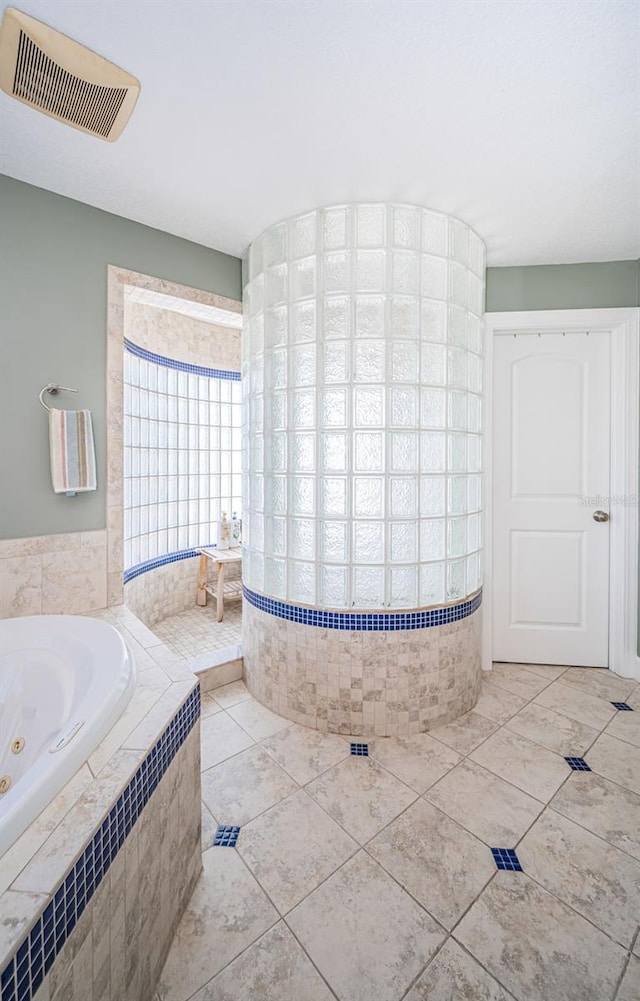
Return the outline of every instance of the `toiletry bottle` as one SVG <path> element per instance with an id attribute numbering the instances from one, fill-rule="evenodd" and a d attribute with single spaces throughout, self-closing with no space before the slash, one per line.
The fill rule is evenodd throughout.
<path id="1" fill-rule="evenodd" d="M 221 521 L 219 522 L 218 543 L 218 549 L 228 549 L 230 542 L 230 523 L 226 512 L 223 512 Z"/>

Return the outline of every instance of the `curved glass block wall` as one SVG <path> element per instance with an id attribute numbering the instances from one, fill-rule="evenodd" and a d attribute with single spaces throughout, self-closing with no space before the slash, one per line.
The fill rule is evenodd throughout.
<path id="1" fill-rule="evenodd" d="M 477 591 L 481 584 L 482 346 L 485 252 L 481 239 L 462 221 L 419 207 L 395 204 L 353 204 L 320 209 L 274 225 L 250 246 L 243 343 L 244 429 L 244 581 L 250 590 L 281 601 L 339 610 L 384 610 L 424 608 L 458 602 Z"/>

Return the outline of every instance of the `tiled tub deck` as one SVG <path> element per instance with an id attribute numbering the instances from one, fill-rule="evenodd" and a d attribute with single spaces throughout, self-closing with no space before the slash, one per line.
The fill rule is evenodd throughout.
<path id="1" fill-rule="evenodd" d="M 202 701 L 203 871 L 181 921 L 161 977 L 156 1001 L 479 1001 L 633 1001 L 640 996 L 640 685 L 602 671 L 496 664 L 473 713 L 429 733 L 400 738 L 357 738 L 359 754 L 351 754 L 351 738 L 311 730 L 281 718 L 254 701 L 241 681 L 209 692 Z M 492 848 L 514 851 L 519 864 L 498 870 Z M 591 770 L 573 770 L 566 758 L 582 759 Z M 218 825 L 240 831 L 225 831 L 217 848 L 213 844 Z M 611 702 L 625 702 L 633 711 L 617 710 Z"/>

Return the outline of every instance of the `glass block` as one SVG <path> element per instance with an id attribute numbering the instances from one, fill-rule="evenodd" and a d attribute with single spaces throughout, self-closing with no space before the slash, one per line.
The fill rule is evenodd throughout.
<path id="1" fill-rule="evenodd" d="M 444 519 L 439 518 L 437 519 L 421 519 L 419 524 L 420 534 L 420 560 L 423 562 L 443 559 L 445 555 L 445 523 Z"/>
<path id="2" fill-rule="evenodd" d="M 394 206 L 392 210 L 392 238 L 394 246 L 412 250 L 420 250 L 421 211 L 418 207 L 407 206 Z"/>
<path id="3" fill-rule="evenodd" d="M 393 341 L 389 343 L 390 363 L 390 379 L 395 382 L 406 382 L 415 383 L 418 370 L 418 347 L 417 343 L 406 341 Z"/>
<path id="4" fill-rule="evenodd" d="M 353 391 L 354 397 L 354 423 L 356 427 L 379 427 L 383 425 L 384 403 L 384 389 L 380 387 L 355 387 Z"/>
<path id="5" fill-rule="evenodd" d="M 463 517 L 461 518 L 447 519 L 447 557 L 457 557 L 464 556 L 467 551 L 467 519 Z"/>
<path id="6" fill-rule="evenodd" d="M 347 420 L 347 389 L 333 389 L 324 391 L 321 396 L 321 426 L 346 426 Z"/>
<path id="7" fill-rule="evenodd" d="M 472 552 L 481 548 L 481 519 L 479 514 L 471 514 L 467 519 L 467 552 Z"/>
<path id="8" fill-rule="evenodd" d="M 316 554 L 315 551 L 315 522 L 311 519 L 290 518 L 289 522 L 288 541 L 288 553 L 289 557 L 305 559 L 314 559 Z"/>
<path id="9" fill-rule="evenodd" d="M 355 566 L 353 570 L 353 602 L 356 607 L 362 609 L 376 609 L 384 606 L 384 571 L 382 567 Z"/>
<path id="10" fill-rule="evenodd" d="M 390 443 L 391 457 L 390 468 L 392 472 L 417 474 L 418 460 L 418 433 L 407 432 L 389 431 L 388 436 Z"/>
<path id="11" fill-rule="evenodd" d="M 286 263 L 277 267 L 268 269 L 265 273 L 265 305 L 269 307 L 286 301 L 288 297 L 288 271 Z"/>
<path id="12" fill-rule="evenodd" d="M 315 295 L 316 289 L 316 256 L 297 261 L 290 265 L 291 275 L 291 297 L 295 299 L 306 298 Z"/>
<path id="13" fill-rule="evenodd" d="M 283 392 L 273 392 L 267 397 L 265 406 L 266 410 L 266 419 L 270 430 L 278 430 L 285 429 L 287 425 L 287 395 Z M 294 411 L 294 420 L 296 419 L 295 410 Z M 312 394 L 312 404 L 313 402 L 313 392 Z"/>
<path id="14" fill-rule="evenodd" d="M 392 337 L 407 339 L 414 339 L 418 337 L 419 324 L 418 319 L 418 297 L 402 296 L 392 296 L 390 300 L 390 332 Z"/>
<path id="15" fill-rule="evenodd" d="M 323 319 L 322 324 L 323 338 L 327 340 L 348 338 L 351 332 L 350 317 L 350 299 L 342 296 L 325 297 L 323 304 Z"/>
<path id="16" fill-rule="evenodd" d="M 467 394 L 461 391 L 452 390 L 448 395 L 448 425 L 450 429 L 465 431 L 467 427 Z"/>
<path id="17" fill-rule="evenodd" d="M 284 598 L 286 593 L 286 561 L 272 557 L 265 556 L 264 563 L 264 588 L 267 594 L 279 598 Z"/>
<path id="18" fill-rule="evenodd" d="M 347 468 L 348 446 L 346 433 L 325 433 L 321 435 L 322 451 L 322 469 L 327 472 L 346 472 Z"/>
<path id="19" fill-rule="evenodd" d="M 287 353 L 281 349 L 273 351 L 270 357 L 267 361 L 266 376 L 266 383 L 265 387 L 267 391 L 271 389 L 281 389 L 286 387 L 287 383 Z"/>
<path id="20" fill-rule="evenodd" d="M 384 518 L 384 479 L 380 477 L 363 477 L 355 476 L 353 482 L 354 497 L 353 504 L 353 513 L 355 518 Z"/>
<path id="21" fill-rule="evenodd" d="M 356 210 L 356 221 L 355 242 L 357 247 L 383 247 L 386 243 L 386 208 L 382 205 L 357 205 Z"/>
<path id="22" fill-rule="evenodd" d="M 483 327 L 481 318 L 470 313 L 467 313 L 467 337 L 468 349 L 480 355 L 483 355 Z"/>
<path id="23" fill-rule="evenodd" d="M 325 516 L 336 517 L 346 517 L 347 513 L 347 482 L 346 478 L 333 477 L 323 477 L 321 480 L 321 514 Z"/>
<path id="24" fill-rule="evenodd" d="M 309 563 L 293 561 L 289 565 L 289 587 L 287 597 L 294 601 L 298 601 L 303 603 L 312 604 L 316 602 L 316 567 L 315 563 Z"/>
<path id="25" fill-rule="evenodd" d="M 446 438 L 444 432 L 422 432 L 420 438 L 420 467 L 422 472 L 444 473 L 446 468 L 445 464 L 446 460 L 445 445 Z"/>
<path id="26" fill-rule="evenodd" d="M 473 593 L 478 590 L 482 583 L 480 563 L 480 553 L 475 553 L 466 558 L 466 591 L 468 595 Z"/>
<path id="27" fill-rule="evenodd" d="M 324 254 L 321 260 L 322 274 L 322 285 L 324 293 L 348 293 L 351 287 L 350 258 L 350 252 Z"/>
<path id="28" fill-rule="evenodd" d="M 482 477 L 479 475 L 470 475 L 467 479 L 467 510 L 470 512 L 476 512 L 482 510 Z"/>
<path id="29" fill-rule="evenodd" d="M 471 432 L 479 433 L 482 429 L 482 402 L 480 397 L 470 394 L 467 396 L 467 429 Z"/>
<path id="30" fill-rule="evenodd" d="M 322 561 L 331 562 L 345 562 L 349 559 L 348 536 L 348 527 L 346 521 L 331 521 L 325 520 L 320 523 L 320 553 Z"/>
<path id="31" fill-rule="evenodd" d="M 314 472 L 316 467 L 315 464 L 315 434 L 311 433 L 293 433 L 289 435 L 289 469 L 295 472 Z M 280 466 L 274 468 L 280 469 Z"/>
<path id="32" fill-rule="evenodd" d="M 427 253 L 446 257 L 449 251 L 448 238 L 448 233 L 449 229 L 447 216 L 427 210 L 422 210 L 422 250 Z"/>
<path id="33" fill-rule="evenodd" d="M 447 510 L 449 515 L 459 515 L 467 513 L 467 489 L 468 485 L 466 476 L 448 476 L 447 493 L 448 498 L 447 505 Z"/>
<path id="34" fill-rule="evenodd" d="M 333 566 L 322 566 L 320 570 L 320 601 L 322 606 L 326 608 L 338 608 L 343 609 L 347 606 L 348 596 L 348 572 L 346 568 Z"/>
<path id="35" fill-rule="evenodd" d="M 446 601 L 460 600 L 466 596 L 466 562 L 464 559 L 450 562 L 447 563 L 446 590 Z"/>
<path id="36" fill-rule="evenodd" d="M 289 253 L 292 258 L 308 257 L 316 252 L 317 213 L 312 212 L 291 220 L 289 224 Z"/>
<path id="37" fill-rule="evenodd" d="M 480 437 L 476 435 L 469 435 L 467 438 L 467 470 L 471 473 L 476 473 L 481 471 L 482 456 L 481 453 L 482 443 Z"/>
<path id="38" fill-rule="evenodd" d="M 448 438 L 448 468 L 450 472 L 461 473 L 468 471 L 467 456 L 467 437 L 465 434 L 451 433 Z"/>
<path id="39" fill-rule="evenodd" d="M 315 427 L 316 423 L 315 405 L 316 395 L 314 390 L 299 390 L 291 393 L 292 407 L 292 428 L 296 429 L 301 428 L 310 428 Z M 284 394 L 277 394 L 281 402 L 284 402 Z M 282 426 L 281 424 L 271 422 L 274 428 Z"/>
<path id="40" fill-rule="evenodd" d="M 407 251 L 393 250 L 391 264 L 391 288 L 394 293 L 405 293 L 416 296 L 420 290 L 420 255 Z"/>
<path id="41" fill-rule="evenodd" d="M 412 387 L 390 387 L 390 427 L 418 427 L 418 415 L 419 389 Z"/>
<path id="42" fill-rule="evenodd" d="M 467 226 L 458 219 L 452 218 L 450 221 L 450 255 L 453 259 L 466 267 L 469 260 L 469 230 Z"/>
<path id="43" fill-rule="evenodd" d="M 328 343 L 323 346 L 323 381 L 327 384 L 347 382 L 349 378 L 349 342 L 332 342 Z"/>
<path id="44" fill-rule="evenodd" d="M 263 248 L 264 264 L 267 268 L 280 263 L 285 260 L 287 253 L 287 238 L 286 223 L 271 226 L 262 236 L 263 244 Z"/>
<path id="45" fill-rule="evenodd" d="M 445 599 L 445 565 L 442 563 L 435 563 L 420 566 L 419 575 L 420 586 L 419 597 L 420 605 L 424 607 L 442 604 Z"/>
<path id="46" fill-rule="evenodd" d="M 338 206 L 322 210 L 322 241 L 324 250 L 330 250 L 343 248 L 347 246 L 349 241 L 349 208 L 346 206 Z"/>
<path id="47" fill-rule="evenodd" d="M 467 344 L 467 318 L 468 314 L 466 310 L 458 306 L 449 306 L 448 340 L 450 344 L 466 350 Z"/>
<path id="48" fill-rule="evenodd" d="M 355 344 L 355 362 L 354 381 L 359 382 L 385 382 L 385 341 L 365 340 Z"/>
<path id="49" fill-rule="evenodd" d="M 256 512 L 252 512 L 251 517 L 251 533 L 252 543 L 255 548 L 260 551 L 264 551 L 264 517 Z"/>
<path id="50" fill-rule="evenodd" d="M 281 433 L 274 433 L 267 436 L 266 449 L 266 468 L 271 472 L 285 472 L 287 468 L 287 438 L 285 434 Z M 261 458 L 257 451 L 258 441 L 254 438 L 251 445 L 251 467 L 253 471 L 257 471 L 263 467 Z M 262 439 L 258 442 L 262 445 Z"/>
<path id="51" fill-rule="evenodd" d="M 477 316 L 482 316 L 484 309 L 484 281 L 469 272 L 468 277 L 468 309 Z"/>
<path id="52" fill-rule="evenodd" d="M 474 354 L 467 354 L 467 361 L 468 368 L 467 375 L 467 384 L 470 391 L 480 393 L 482 389 L 482 363 L 480 358 Z"/>
<path id="53" fill-rule="evenodd" d="M 293 386 L 301 386 L 314 384 L 316 377 L 316 349 L 315 345 L 304 345 L 292 349 L 291 354 L 291 380 Z"/>
<path id="54" fill-rule="evenodd" d="M 354 469 L 359 472 L 382 472 L 384 468 L 384 432 L 355 432 L 354 437 Z"/>
<path id="55" fill-rule="evenodd" d="M 468 301 L 468 271 L 464 266 L 452 261 L 449 266 L 449 291 L 451 302 L 458 305 L 466 308 Z"/>
<path id="56" fill-rule="evenodd" d="M 287 339 L 287 325 L 288 313 L 287 306 L 278 306 L 266 310 L 264 316 L 264 329 L 265 347 L 268 348 L 284 345 Z"/>
<path id="57" fill-rule="evenodd" d="M 420 363 L 421 381 L 428 386 L 442 386 L 446 385 L 446 347 L 437 344 L 422 343 L 420 350 Z"/>
<path id="58" fill-rule="evenodd" d="M 418 606 L 418 576 L 416 567 L 394 567 L 389 570 L 389 603 L 392 608 L 413 608 Z"/>
<path id="59" fill-rule="evenodd" d="M 468 353 L 457 348 L 450 348 L 448 352 L 449 378 L 449 386 L 467 389 L 467 361 L 471 357 Z"/>
<path id="60" fill-rule="evenodd" d="M 421 264 L 421 294 L 427 298 L 445 300 L 447 296 L 447 263 L 444 259 L 427 255 L 422 255 Z"/>
<path id="61" fill-rule="evenodd" d="M 382 563 L 384 559 L 384 521 L 369 521 L 367 522 L 355 522 L 353 526 L 353 560 L 357 563 Z"/>
<path id="62" fill-rule="evenodd" d="M 287 482 L 285 476 L 269 476 L 265 482 L 265 507 L 267 511 L 276 515 L 284 515 L 287 511 Z"/>
<path id="63" fill-rule="evenodd" d="M 469 266 L 472 271 L 484 281 L 485 269 L 485 248 L 483 243 L 477 235 L 472 231 L 469 232 Z"/>
<path id="64" fill-rule="evenodd" d="M 392 522 L 389 526 L 389 558 L 392 562 L 415 563 L 417 559 L 418 543 L 417 522 Z"/>
<path id="65" fill-rule="evenodd" d="M 381 338 L 385 337 L 385 300 L 383 296 L 365 295 L 355 296 L 355 337 Z"/>
<path id="66" fill-rule="evenodd" d="M 315 478 L 302 476 L 292 475 L 289 480 L 290 484 L 290 511 L 292 515 L 315 515 Z"/>
<path id="67" fill-rule="evenodd" d="M 417 493 L 417 478 L 411 477 L 391 477 L 389 481 L 390 515 L 394 518 L 416 518 L 418 513 Z"/>
<path id="68" fill-rule="evenodd" d="M 295 344 L 307 341 L 313 341 L 316 337 L 316 305 L 315 301 L 295 303 L 291 309 L 291 342 Z"/>
<path id="69" fill-rule="evenodd" d="M 254 474 L 249 478 L 249 482 L 245 490 L 245 496 L 249 497 L 251 506 L 257 511 L 262 511 L 264 508 L 264 476 Z"/>
<path id="70" fill-rule="evenodd" d="M 386 283 L 386 255 L 384 251 L 361 251 L 356 251 L 355 278 L 355 288 L 361 292 L 384 292 Z"/>

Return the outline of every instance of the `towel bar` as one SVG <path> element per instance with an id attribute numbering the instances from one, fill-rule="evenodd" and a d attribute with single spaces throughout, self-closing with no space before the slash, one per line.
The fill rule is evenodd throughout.
<path id="1" fill-rule="evenodd" d="M 76 393 L 79 391 L 69 387 L 64 387 L 53 383 L 49 383 L 40 391 L 39 398 L 40 402 L 44 409 L 50 412 L 51 408 L 46 404 L 43 398 L 45 392 L 55 395 L 60 391 Z"/>

